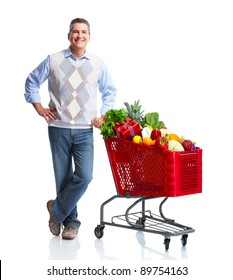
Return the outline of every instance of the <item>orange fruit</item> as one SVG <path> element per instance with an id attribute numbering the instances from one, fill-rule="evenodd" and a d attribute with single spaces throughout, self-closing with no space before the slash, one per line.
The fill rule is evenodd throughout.
<path id="1" fill-rule="evenodd" d="M 150 146 L 153 145 L 154 141 L 149 137 L 145 137 L 144 139 L 143 137 L 142 144 L 146 146 Z"/>

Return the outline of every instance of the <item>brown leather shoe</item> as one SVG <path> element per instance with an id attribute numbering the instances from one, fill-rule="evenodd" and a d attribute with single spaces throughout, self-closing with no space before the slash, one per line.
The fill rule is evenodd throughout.
<path id="1" fill-rule="evenodd" d="M 65 239 L 71 240 L 75 238 L 77 236 L 78 232 L 78 228 L 73 227 L 69 226 L 68 226 L 64 228 L 62 234 L 62 238 Z"/>
<path id="2" fill-rule="evenodd" d="M 55 222 L 52 218 L 51 211 L 52 213 L 52 206 L 53 200 L 49 200 L 47 203 L 47 208 L 50 216 L 49 221 L 49 226 L 50 230 L 53 235 L 58 236 L 60 234 L 61 228 L 61 224 Z"/>

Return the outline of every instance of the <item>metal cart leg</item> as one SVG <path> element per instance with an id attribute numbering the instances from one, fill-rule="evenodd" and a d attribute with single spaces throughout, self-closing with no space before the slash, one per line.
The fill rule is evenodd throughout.
<path id="1" fill-rule="evenodd" d="M 94 230 L 95 236 L 100 239 L 101 238 L 103 237 L 104 232 L 105 224 L 109 224 L 110 223 L 105 223 L 104 220 L 104 207 L 109 203 L 116 198 L 120 198 L 121 197 L 125 198 L 125 196 L 117 195 L 115 195 L 113 196 L 104 202 L 102 204 L 100 208 L 100 224 L 98 225 L 97 226 Z"/>
<path id="2" fill-rule="evenodd" d="M 174 222 L 174 220 L 169 218 L 166 218 L 163 213 L 162 208 L 163 204 L 167 201 L 168 197 L 164 198 L 164 199 L 160 204 L 159 208 L 159 212 L 161 216 L 165 221 L 169 221 Z"/>

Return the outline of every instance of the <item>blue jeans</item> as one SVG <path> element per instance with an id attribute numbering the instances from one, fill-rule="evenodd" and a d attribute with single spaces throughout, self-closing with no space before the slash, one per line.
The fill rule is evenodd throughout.
<path id="1" fill-rule="evenodd" d="M 85 129 L 72 129 L 60 128 L 49 126 L 48 130 L 54 170 L 57 196 L 52 205 L 52 218 L 57 223 L 61 223 L 65 226 L 79 227 L 81 223 L 78 219 L 77 203 L 84 193 L 92 179 L 93 173 L 93 162 L 94 158 L 93 145 L 93 128 Z"/>

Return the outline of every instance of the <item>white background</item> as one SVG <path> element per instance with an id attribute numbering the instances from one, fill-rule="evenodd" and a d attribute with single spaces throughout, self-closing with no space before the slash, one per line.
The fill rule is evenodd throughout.
<path id="1" fill-rule="evenodd" d="M 231 194 L 232 184 L 232 106 L 230 99 L 232 94 L 233 52 L 232 28 L 233 24 L 233 9 L 231 1 L 183 0 L 163 1 L 143 0 L 86 0 L 48 1 L 10 0 L 1 5 L 1 111 L 1 183 L 0 206 L 1 223 L 0 234 L 0 257 L 2 261 L 3 279 L 52 279 L 46 275 L 46 270 L 53 265 L 62 267 L 66 266 L 78 267 L 106 265 L 110 267 L 169 266 L 189 266 L 190 274 L 183 279 L 197 279 L 203 277 L 221 276 L 226 279 L 230 272 L 232 212 Z M 116 108 L 122 108 L 125 101 L 132 102 L 140 99 L 144 110 L 148 112 L 156 111 L 171 131 L 195 140 L 203 150 L 203 194 L 171 199 L 166 208 L 169 216 L 196 229 L 195 233 L 190 234 L 186 250 L 182 249 L 179 238 L 172 239 L 169 252 L 164 252 L 163 237 L 115 228 L 106 228 L 104 236 L 101 240 L 96 240 L 93 231 L 99 220 L 99 208 L 101 203 L 116 193 L 104 145 L 99 132 L 95 129 L 95 172 L 93 181 L 79 205 L 79 214 L 82 221 L 79 237 L 75 242 L 63 242 L 51 236 L 47 226 L 48 214 L 45 206 L 47 200 L 54 196 L 54 183 L 52 165 L 47 133 L 47 125 L 24 99 L 24 85 L 27 75 L 49 54 L 68 47 L 67 33 L 70 20 L 76 17 L 83 17 L 89 20 L 91 27 L 91 41 L 88 46 L 89 51 L 104 58 L 118 89 Z M 124 212 L 127 201 L 122 202 L 108 209 L 109 216 L 115 209 L 119 215 Z M 47 85 L 41 87 L 41 94 L 44 105 L 48 102 Z"/>

